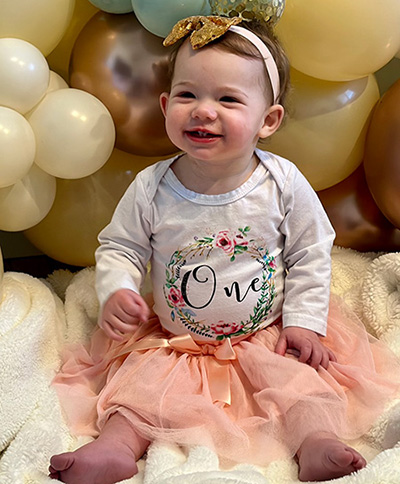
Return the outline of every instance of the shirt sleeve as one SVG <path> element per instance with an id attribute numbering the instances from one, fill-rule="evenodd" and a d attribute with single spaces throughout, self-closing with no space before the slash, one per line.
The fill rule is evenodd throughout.
<path id="1" fill-rule="evenodd" d="M 114 213 L 110 224 L 100 232 L 98 238 L 100 245 L 95 254 L 96 262 L 96 289 L 101 308 L 113 293 L 119 289 L 130 289 L 139 293 L 147 271 L 147 264 L 151 256 L 151 246 L 150 205 L 142 179 L 139 173 L 120 201 Z"/>
<path id="2" fill-rule="evenodd" d="M 298 169 L 293 165 L 288 174 L 283 190 L 283 199 L 285 215 L 281 230 L 285 237 L 283 256 L 286 272 L 284 291 L 284 299 L 282 313 L 283 327 L 294 326 L 310 329 L 323 336 L 326 336 L 327 318 L 329 305 L 331 270 L 331 251 L 335 234 L 327 215 L 315 192 L 308 182 Z"/>

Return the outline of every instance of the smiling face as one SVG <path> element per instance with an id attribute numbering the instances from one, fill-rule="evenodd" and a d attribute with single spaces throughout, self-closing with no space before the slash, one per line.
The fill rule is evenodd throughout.
<path id="1" fill-rule="evenodd" d="M 178 51 L 170 94 L 163 93 L 160 98 L 161 106 L 166 118 L 166 130 L 172 142 L 182 150 L 186 152 L 189 159 L 216 164 L 231 166 L 237 163 L 248 163 L 252 158 L 258 139 L 268 137 L 279 127 L 283 114 L 281 106 L 270 106 L 266 97 L 264 65 L 260 60 L 250 59 L 226 52 L 214 47 L 208 47 L 194 51 L 187 40 Z"/>

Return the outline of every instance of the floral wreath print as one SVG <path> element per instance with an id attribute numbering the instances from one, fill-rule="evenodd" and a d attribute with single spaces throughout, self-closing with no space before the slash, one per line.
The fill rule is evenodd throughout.
<path id="1" fill-rule="evenodd" d="M 265 319 L 270 311 L 276 294 L 273 274 L 276 270 L 275 258 L 269 254 L 267 249 L 261 246 L 259 240 L 249 238 L 250 227 L 239 228 L 234 234 L 228 230 L 219 231 L 216 235 L 199 238 L 195 236 L 195 242 L 182 249 L 175 251 L 166 267 L 166 282 L 163 289 L 166 302 L 171 309 L 171 317 L 174 322 L 177 318 L 189 330 L 199 335 L 219 340 L 254 333 Z M 261 265 L 262 274 L 260 295 L 254 308 L 247 321 L 233 322 L 225 322 L 221 320 L 213 323 L 209 326 L 200 321 L 196 321 L 196 313 L 186 303 L 181 290 L 181 269 L 186 263 L 186 259 L 198 256 L 210 257 L 211 251 L 220 250 L 227 258 L 229 262 L 233 262 L 244 254 L 256 259 Z"/>

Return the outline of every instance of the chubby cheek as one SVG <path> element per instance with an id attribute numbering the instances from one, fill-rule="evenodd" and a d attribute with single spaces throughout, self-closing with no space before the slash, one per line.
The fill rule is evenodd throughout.
<path id="1" fill-rule="evenodd" d="M 172 143 L 181 148 L 180 144 L 181 144 L 183 136 L 183 129 L 182 124 L 179 120 L 179 118 L 175 118 L 175 116 L 168 115 L 166 119 L 165 126 L 167 134 L 170 139 Z"/>
<path id="2" fill-rule="evenodd" d="M 231 122 L 229 128 L 227 132 L 229 133 L 231 140 L 239 144 L 243 143 L 243 141 L 248 141 L 250 133 L 249 132 L 250 120 L 239 119 Z"/>

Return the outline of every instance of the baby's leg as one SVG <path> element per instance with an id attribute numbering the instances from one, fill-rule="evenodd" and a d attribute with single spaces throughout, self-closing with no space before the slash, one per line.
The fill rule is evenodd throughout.
<path id="1" fill-rule="evenodd" d="M 320 432 L 312 435 L 304 440 L 297 453 L 299 464 L 299 479 L 302 481 L 317 481 L 328 480 L 341 477 L 352 473 L 365 467 L 366 463 L 365 459 L 356 451 L 337 439 L 334 434 Z"/>
<path id="2" fill-rule="evenodd" d="M 98 438 L 94 441 L 74 451 L 53 456 L 50 462 L 49 473 L 50 477 L 69 484 L 113 484 L 131 477 L 138 472 L 136 462 L 144 453 L 149 443 L 137 434 L 129 422 L 120 413 L 115 413 L 108 420 Z"/>

